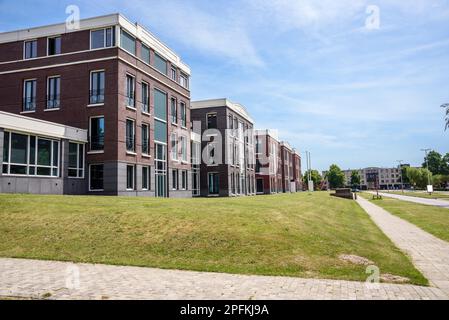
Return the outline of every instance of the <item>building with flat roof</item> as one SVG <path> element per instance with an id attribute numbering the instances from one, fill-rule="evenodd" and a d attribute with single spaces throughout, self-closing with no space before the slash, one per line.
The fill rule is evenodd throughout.
<path id="1" fill-rule="evenodd" d="M 191 133 L 189 81 L 190 69 L 177 54 L 139 24 L 132 23 L 119 13 L 81 20 L 78 29 L 72 29 L 64 23 L 9 32 L 0 34 L 0 111 L 53 123 L 77 128 L 87 133 L 86 144 L 70 151 L 71 156 L 85 159 L 82 170 L 77 167 L 69 170 L 66 177 L 60 167 L 50 166 L 46 169 L 26 163 L 14 163 L 15 159 L 24 162 L 23 154 L 33 151 L 24 146 L 24 137 L 16 135 L 15 130 L 5 126 L 2 143 L 13 143 L 11 149 L 3 148 L 12 158 L 10 163 L 4 162 L 1 179 L 3 184 L 18 176 L 34 181 L 42 175 L 55 182 L 65 178 L 75 187 L 64 189 L 66 193 L 112 195 L 133 195 L 167 197 L 191 197 L 193 175 L 191 161 Z M 59 145 L 51 150 L 53 156 L 66 157 L 61 146 L 63 140 L 58 140 Z M 43 189 L 31 188 L 29 192 L 43 192 Z M 31 138 L 30 132 L 18 130 Z M 21 117 L 10 121 L 26 121 Z M 39 143 L 40 136 L 36 135 L 34 139 Z"/>
<path id="2" fill-rule="evenodd" d="M 281 189 L 282 173 L 278 164 L 282 164 L 280 156 L 280 144 L 278 138 L 277 132 L 273 130 L 255 130 L 256 146 L 256 190 L 257 194 L 272 194 L 280 192 Z"/>

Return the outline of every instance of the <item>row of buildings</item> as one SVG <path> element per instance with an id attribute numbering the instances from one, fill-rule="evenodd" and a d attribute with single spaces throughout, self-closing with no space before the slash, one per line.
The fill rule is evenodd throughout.
<path id="1" fill-rule="evenodd" d="M 4 33 L 0 34 L 0 156 L 0 192 L 11 193 L 91 194 L 172 197 L 252 195 L 296 191 L 301 189 L 301 159 L 299 153 L 270 130 L 254 130 L 254 122 L 244 107 L 227 99 L 217 99 L 192 102 L 190 98 L 190 69 L 179 56 L 143 27 L 130 22 L 119 13 L 82 20 L 75 30 L 65 23 Z"/>

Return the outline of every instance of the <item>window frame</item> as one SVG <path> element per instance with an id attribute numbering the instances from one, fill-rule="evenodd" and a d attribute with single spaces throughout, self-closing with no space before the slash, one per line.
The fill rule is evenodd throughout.
<path id="1" fill-rule="evenodd" d="M 54 75 L 56 76 L 51 76 L 47 77 L 47 96 L 45 110 L 59 110 L 60 108 L 60 104 L 61 98 L 60 100 L 61 92 L 61 76 L 59 75 Z M 50 100 L 50 92 L 51 88 L 50 83 L 52 79 L 59 79 L 59 85 L 56 86 L 59 90 L 55 96 L 57 99 Z M 49 107 L 49 102 L 51 101 L 57 101 L 57 106 L 55 107 Z"/>
<path id="2" fill-rule="evenodd" d="M 179 170 L 174 168 L 172 169 L 171 190 L 174 191 L 179 190 Z M 174 186 L 175 184 L 175 188 Z"/>
<path id="3" fill-rule="evenodd" d="M 147 191 L 151 190 L 150 179 L 151 174 L 150 173 L 150 166 L 142 166 L 142 191 Z M 145 180 L 144 177 L 146 177 L 146 180 L 147 186 L 144 185 Z M 144 174 L 144 169 L 148 170 L 147 171 L 146 174 Z"/>
<path id="4" fill-rule="evenodd" d="M 127 117 L 125 121 L 125 144 L 126 152 L 129 153 L 135 154 L 136 152 L 136 120 L 131 118 Z M 132 150 L 128 149 L 128 136 L 129 138 L 128 129 L 128 123 L 131 122 L 132 124 L 132 140 L 133 148 Z"/>
<path id="5" fill-rule="evenodd" d="M 126 167 L 126 191 L 135 191 L 136 189 L 136 166 L 131 164 L 127 164 Z M 128 184 L 128 169 L 131 168 L 132 168 L 132 176 L 131 174 L 132 182 L 132 187 L 130 188 Z"/>
<path id="6" fill-rule="evenodd" d="M 175 162 L 179 162 L 178 151 L 178 137 L 177 133 L 173 132 L 172 132 L 170 136 L 170 150 L 171 160 Z M 174 142 L 174 146 L 173 144 Z"/>
<path id="7" fill-rule="evenodd" d="M 115 30 L 115 26 L 108 26 L 110 27 L 106 27 L 91 29 L 89 33 L 89 50 L 99 50 L 104 49 L 111 48 L 115 47 L 117 43 L 116 39 Z M 96 31 L 100 31 L 101 30 L 105 31 L 104 32 L 103 37 L 103 46 L 97 48 L 93 48 L 92 43 L 92 33 Z M 107 47 L 107 29 L 111 29 L 111 45 Z"/>
<path id="8" fill-rule="evenodd" d="M 103 153 L 104 151 L 105 144 L 104 137 L 106 130 L 106 126 L 105 119 L 104 115 L 99 115 L 97 116 L 93 116 L 89 117 L 89 142 L 88 140 L 89 146 L 89 153 Z M 92 119 L 100 119 L 103 118 L 104 127 L 103 142 L 103 149 L 93 150 L 92 147 Z"/>
<path id="9" fill-rule="evenodd" d="M 181 127 L 186 129 L 187 127 L 187 106 L 185 102 L 184 101 L 180 101 L 180 106 L 181 118 L 180 116 L 181 123 Z"/>
<path id="10" fill-rule="evenodd" d="M 187 190 L 188 190 L 188 177 L 187 170 L 181 170 L 181 187 L 180 189 L 184 191 Z"/>
<path id="11" fill-rule="evenodd" d="M 156 70 L 160 73 L 166 76 L 167 76 L 168 70 L 168 60 L 166 59 L 160 54 L 155 51 L 154 56 L 154 61 L 153 65 L 155 69 Z M 165 63 L 165 72 L 162 71 L 157 67 L 156 62 L 158 58 L 161 60 L 163 60 Z"/>
<path id="12" fill-rule="evenodd" d="M 36 99 L 37 93 L 37 78 L 33 78 L 31 79 L 24 79 L 23 82 L 23 89 L 22 112 L 25 113 L 35 112 L 37 107 Z M 34 88 L 32 90 L 34 94 L 33 98 L 32 103 L 34 103 L 34 108 L 32 109 L 25 109 L 26 99 L 27 101 L 27 95 L 26 97 L 27 89 L 26 91 L 27 85 L 26 87 L 27 82 L 33 82 L 34 84 L 32 88 Z"/>
<path id="13" fill-rule="evenodd" d="M 141 107 L 142 113 L 147 114 L 145 115 L 150 115 L 150 86 L 148 82 L 144 81 L 142 81 L 141 84 Z M 144 93 L 146 93 L 146 97 L 145 98 Z M 146 88 L 144 91 L 144 87 L 146 86 Z M 143 100 L 146 98 L 146 101 Z M 144 108 L 146 105 L 146 111 L 145 108 Z"/>
<path id="14" fill-rule="evenodd" d="M 69 144 L 76 144 L 77 146 L 77 166 L 76 168 L 72 167 L 70 167 L 70 160 L 67 166 L 68 170 L 68 171 L 67 175 L 68 179 L 84 179 L 85 177 L 86 155 L 85 157 L 86 151 L 86 144 L 73 141 L 69 141 Z M 82 156 L 83 162 L 83 166 L 81 167 L 79 166 L 80 154 L 80 148 L 81 144 L 83 147 L 83 152 Z M 77 174 L 77 176 L 76 177 L 70 176 L 69 172 L 71 171 L 69 170 L 76 170 Z M 83 172 L 81 176 L 79 176 L 79 171 Z M 70 146 L 69 146 L 69 150 L 70 150 Z"/>
<path id="15" fill-rule="evenodd" d="M 125 94 L 126 100 L 126 107 L 135 110 L 136 108 L 136 76 L 133 75 L 129 73 L 126 73 L 126 77 L 125 78 L 126 84 L 125 88 L 126 90 Z M 129 84 L 128 79 L 131 78 L 132 80 L 132 89 L 133 89 L 131 93 L 132 95 L 130 98 L 129 93 L 130 95 L 128 84 Z M 132 106 L 130 103 L 131 100 L 129 99 L 132 99 Z"/>
<path id="16" fill-rule="evenodd" d="M 96 70 L 91 70 L 90 73 L 90 78 L 89 83 L 90 81 L 89 88 L 89 102 L 88 106 L 95 106 L 104 105 L 105 101 L 106 75 L 105 69 L 100 69 Z M 91 99 L 92 99 L 93 87 L 93 74 L 95 73 L 103 73 L 104 75 L 104 87 L 101 89 L 98 89 L 97 87 L 96 91 L 101 91 L 102 90 L 102 94 L 97 94 L 96 97 L 101 96 L 103 96 L 103 100 L 102 102 L 98 102 L 98 101 L 93 103 Z"/>
<path id="17" fill-rule="evenodd" d="M 61 35 L 57 35 L 55 36 L 47 37 L 47 56 L 57 56 L 62 54 L 62 39 Z M 59 37 L 60 41 L 60 52 L 58 53 L 50 54 L 50 40 L 58 39 Z"/>
<path id="18" fill-rule="evenodd" d="M 181 149 L 181 162 L 186 163 L 188 162 L 188 154 L 187 139 L 185 136 L 181 135 L 180 137 Z"/>
<path id="19" fill-rule="evenodd" d="M 146 123 L 142 123 L 141 126 L 141 143 L 142 149 L 141 151 L 144 156 L 151 157 L 150 152 L 150 125 Z M 146 138 L 147 144 L 147 151 L 145 154 L 144 149 L 144 139 L 145 137 Z M 146 137 L 143 136 L 144 131 L 143 128 L 146 127 Z"/>
<path id="20" fill-rule="evenodd" d="M 188 89 L 189 89 L 189 77 L 185 74 L 182 72 L 180 74 L 180 79 L 179 83 L 183 88 Z"/>
<path id="21" fill-rule="evenodd" d="M 93 164 L 89 164 L 88 168 L 89 168 L 88 186 L 89 192 L 103 192 L 104 190 L 104 163 L 91 163 Z M 92 189 L 91 185 L 92 175 L 91 168 L 94 166 L 103 166 L 103 178 L 102 180 L 103 184 L 103 188 L 101 189 Z"/>
<path id="22" fill-rule="evenodd" d="M 218 125 L 217 112 L 210 112 L 206 114 L 206 129 L 217 129 L 218 127 Z M 211 116 L 215 116 L 215 127 L 209 127 L 209 117 Z"/>
<path id="23" fill-rule="evenodd" d="M 175 97 L 171 97 L 170 100 L 170 110 L 171 120 L 171 124 L 176 125 L 178 125 L 178 102 L 176 98 Z M 173 114 L 173 106 L 174 106 L 174 110 L 175 112 Z M 173 103 L 174 101 L 174 104 Z"/>
<path id="24" fill-rule="evenodd" d="M 23 41 L 23 60 L 27 60 L 34 59 L 38 58 L 38 39 L 31 39 Z M 26 44 L 28 43 L 35 43 L 36 47 L 36 56 L 34 56 L 27 58 L 26 55 Z"/>

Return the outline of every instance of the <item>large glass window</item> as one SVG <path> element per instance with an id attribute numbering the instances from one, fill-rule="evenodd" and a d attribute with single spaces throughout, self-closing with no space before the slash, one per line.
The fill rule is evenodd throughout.
<path id="1" fill-rule="evenodd" d="M 127 75 L 126 78 L 126 100 L 127 106 L 134 108 L 135 106 L 135 79 L 133 76 L 129 75 Z"/>
<path id="2" fill-rule="evenodd" d="M 178 161 L 178 152 L 177 135 L 174 133 L 172 133 L 171 136 L 171 156 L 172 160 Z"/>
<path id="3" fill-rule="evenodd" d="M 59 175 L 59 141 L 27 135 L 15 133 L 5 132 L 4 142 L 3 165 L 3 169 L 2 170 L 4 174 L 23 175 L 28 175 L 51 176 L 55 177 Z"/>
<path id="4" fill-rule="evenodd" d="M 100 29 L 91 31 L 91 49 L 97 49 L 102 48 L 111 47 L 115 46 L 115 27 L 110 27 L 108 28 Z"/>
<path id="5" fill-rule="evenodd" d="M 182 160 L 183 162 L 187 162 L 187 141 L 186 137 L 182 136 L 180 137 L 181 141 L 181 150 Z"/>
<path id="6" fill-rule="evenodd" d="M 143 166 L 142 169 L 142 190 L 149 190 L 150 188 L 150 170 L 148 166 Z"/>
<path id="7" fill-rule="evenodd" d="M 183 127 L 187 127 L 187 117 L 186 104 L 183 102 L 181 102 L 181 126 Z"/>
<path id="8" fill-rule="evenodd" d="M 93 164 L 88 168 L 90 168 L 89 177 L 89 190 L 92 191 L 102 191 L 104 188 L 104 165 L 102 164 Z"/>
<path id="9" fill-rule="evenodd" d="M 47 109 L 52 109 L 61 107 L 60 106 L 60 77 L 49 77 L 47 83 Z"/>
<path id="10" fill-rule="evenodd" d="M 156 143 L 155 146 L 155 174 L 156 196 L 159 197 L 167 197 L 167 171 L 166 158 L 167 160 L 166 153 L 166 146 L 162 144 Z"/>
<path id="11" fill-rule="evenodd" d="M 136 43 L 135 38 L 128 33 L 122 29 L 121 32 L 121 39 L 120 43 L 122 48 L 130 53 L 134 55 L 136 54 Z"/>
<path id="12" fill-rule="evenodd" d="M 126 189 L 129 190 L 133 190 L 135 189 L 134 178 L 134 172 L 135 166 L 133 165 L 127 165 L 127 180 Z"/>
<path id="13" fill-rule="evenodd" d="M 104 150 L 104 136 L 105 130 L 104 117 L 94 117 L 90 119 L 90 150 L 93 151 L 99 151 Z"/>
<path id="14" fill-rule="evenodd" d="M 56 55 L 61 54 L 61 37 L 56 37 L 52 38 L 48 38 L 48 55 Z"/>
<path id="15" fill-rule="evenodd" d="M 161 120 L 167 121 L 167 95 L 163 92 L 159 90 L 155 89 L 154 92 L 154 101 L 155 117 Z"/>
<path id="16" fill-rule="evenodd" d="M 147 83 L 143 82 L 142 82 L 141 86 L 142 92 L 142 112 L 147 113 L 149 113 L 150 112 L 149 107 L 150 102 L 149 99 L 149 86 Z"/>
<path id="17" fill-rule="evenodd" d="M 176 68 L 172 67 L 171 70 L 171 78 L 173 81 L 177 81 L 177 73 Z"/>
<path id="18" fill-rule="evenodd" d="M 34 111 L 36 108 L 36 80 L 34 79 L 32 80 L 25 80 L 24 83 L 24 87 L 23 106 L 23 111 Z"/>
<path id="19" fill-rule="evenodd" d="M 142 129 L 142 153 L 146 155 L 147 155 L 150 153 L 149 146 L 149 125 L 145 124 L 142 124 L 141 131 Z"/>
<path id="20" fill-rule="evenodd" d="M 184 87 L 184 88 L 188 88 L 188 77 L 186 76 L 187 75 L 181 74 L 180 79 L 180 85 Z"/>
<path id="21" fill-rule="evenodd" d="M 166 143 L 167 141 L 167 124 L 164 122 L 160 122 L 162 121 L 155 120 L 154 123 L 155 127 L 154 128 L 154 140 L 160 142 Z"/>
<path id="22" fill-rule="evenodd" d="M 219 177 L 218 173 L 208 173 L 208 180 L 209 194 L 212 195 L 218 195 L 219 193 Z"/>
<path id="23" fill-rule="evenodd" d="M 135 152 L 135 121 L 130 119 L 127 119 L 126 122 L 126 150 L 131 152 Z"/>
<path id="24" fill-rule="evenodd" d="M 143 44 L 142 45 L 141 52 L 141 56 L 142 60 L 146 62 L 148 64 L 150 64 L 150 48 L 149 48 Z"/>
<path id="25" fill-rule="evenodd" d="M 177 113 L 177 102 L 175 98 L 171 98 L 171 121 L 173 124 L 177 124 L 178 120 Z"/>
<path id="26" fill-rule="evenodd" d="M 103 71 L 93 71 L 92 73 L 91 71 L 90 90 L 90 104 L 95 104 L 104 103 L 105 95 L 104 97 L 105 91 L 105 72 Z"/>
<path id="27" fill-rule="evenodd" d="M 36 58 L 37 56 L 37 40 L 31 40 L 33 41 L 28 41 L 24 42 L 24 58 L 27 59 Z"/>
<path id="28" fill-rule="evenodd" d="M 83 178 L 84 176 L 84 145 L 82 144 L 69 142 L 69 155 L 68 176 L 71 178 Z"/>
<path id="29" fill-rule="evenodd" d="M 215 113 L 211 113 L 213 114 L 207 114 L 207 128 L 210 129 L 216 129 L 217 127 L 217 114 Z"/>
<path id="30" fill-rule="evenodd" d="M 182 170 L 181 173 L 181 189 L 183 190 L 187 190 L 187 172 L 186 170 Z"/>
<path id="31" fill-rule="evenodd" d="M 156 52 L 155 57 L 154 65 L 157 70 L 164 74 L 167 74 L 167 61 L 159 55 Z"/>
<path id="32" fill-rule="evenodd" d="M 179 173 L 177 169 L 173 169 L 172 172 L 172 190 L 177 190 L 179 186 L 178 183 L 178 177 Z"/>

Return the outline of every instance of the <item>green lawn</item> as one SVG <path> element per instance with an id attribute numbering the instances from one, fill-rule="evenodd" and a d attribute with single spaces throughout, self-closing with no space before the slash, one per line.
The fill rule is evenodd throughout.
<path id="1" fill-rule="evenodd" d="M 382 191 L 382 192 L 408 196 L 426 198 L 430 199 L 434 199 L 449 200 L 449 193 L 439 192 L 435 192 L 430 195 L 429 194 L 424 192 L 420 192 L 406 191 L 403 193 L 400 191 L 393 191 L 385 192 L 387 191 Z"/>
<path id="2" fill-rule="evenodd" d="M 324 193 L 302 194 L 233 198 L 195 199 L 170 199 L 86 196 L 81 197 L 67 196 L 0 195 L 0 256 L 140 266 L 248 274 L 277 275 L 358 280 L 364 281 L 367 277 L 364 266 L 353 265 L 338 259 L 339 254 L 353 254 L 365 257 L 375 262 L 382 272 L 408 277 L 414 284 L 428 284 L 427 280 L 413 266 L 410 261 L 374 224 L 356 202 L 332 197 Z"/>
<path id="3" fill-rule="evenodd" d="M 372 195 L 364 193 L 365 198 L 369 199 L 389 212 L 414 224 L 424 230 L 443 240 L 449 241 L 449 209 L 434 206 L 418 204 L 412 202 L 393 199 L 385 197 L 381 200 L 372 200 L 372 196 Z"/>

